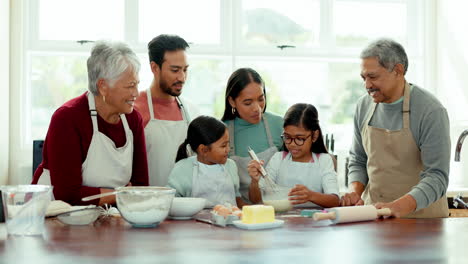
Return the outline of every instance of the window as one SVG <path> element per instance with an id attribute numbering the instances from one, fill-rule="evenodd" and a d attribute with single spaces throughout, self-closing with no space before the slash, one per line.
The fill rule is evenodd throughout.
<path id="1" fill-rule="evenodd" d="M 468 36 L 465 34 L 454 34 L 454 32 L 464 32 L 466 27 L 466 15 L 464 11 L 468 7 L 468 3 L 464 1 L 457 1 L 456 3 L 440 2 L 440 20 L 443 21 L 438 29 L 439 33 L 437 47 L 445 47 L 440 49 L 439 48 L 437 73 L 440 74 L 438 85 L 437 94 L 440 99 L 448 111 L 451 125 L 452 157 L 452 162 L 450 168 L 450 186 L 458 189 L 465 188 L 464 198 L 467 194 L 466 189 L 468 186 L 468 145 L 466 137 L 460 154 L 460 162 L 454 162 L 455 145 L 461 133 L 468 128 L 468 118 L 466 112 L 468 101 L 468 92 L 467 85 L 468 77 L 466 73 L 468 62 L 468 51 L 465 49 L 468 44 Z"/>
<path id="2" fill-rule="evenodd" d="M 373 2 L 367 1 L 356 1 L 336 0 L 333 8 L 334 32 L 334 38 L 338 46 L 343 47 L 362 47 L 371 40 L 382 36 L 382 32 L 386 35 L 391 37 L 406 47 L 407 33 L 407 22 L 408 18 L 407 11 L 407 4 L 403 1 L 377 1 Z M 351 11 L 353 13 L 352 18 L 348 15 Z M 375 21 L 378 23 L 369 23 L 369 21 Z"/>
<path id="3" fill-rule="evenodd" d="M 138 25 L 139 41 L 145 43 L 149 42 L 152 38 L 162 33 L 181 35 L 187 42 L 204 45 L 208 44 L 213 45 L 219 45 L 221 40 L 220 36 L 221 32 L 220 27 L 221 27 L 220 0 L 175 1 L 167 1 L 139 0 Z"/>
<path id="4" fill-rule="evenodd" d="M 51 116 L 56 109 L 66 101 L 83 93 L 87 86 L 88 79 L 86 69 L 86 60 L 88 55 L 66 54 L 31 54 L 31 59 L 30 84 L 32 88 L 30 92 L 31 100 L 31 117 L 28 121 L 32 129 L 27 131 L 31 131 L 31 135 L 23 135 L 30 139 L 43 139 L 48 128 Z"/>
<path id="5" fill-rule="evenodd" d="M 38 30 L 39 40 L 60 41 L 92 40 L 99 39 L 109 39 L 124 40 L 124 0 L 100 0 L 96 1 L 92 0 L 68 1 L 54 0 L 40 0 L 38 3 Z M 110 6 L 112 11 L 109 11 Z"/>
<path id="6" fill-rule="evenodd" d="M 86 91 L 87 87 L 86 62 L 92 43 L 76 43 L 81 40 L 113 39 L 126 41 L 142 59 L 140 90 L 148 89 L 152 79 L 147 56 L 146 44 L 155 36 L 164 33 L 179 34 L 192 44 L 189 50 L 189 76 L 183 95 L 200 106 L 202 112 L 220 117 L 224 107 L 224 89 L 230 74 L 239 67 L 251 67 L 259 71 L 266 82 L 268 101 L 268 110 L 283 115 L 287 108 L 294 103 L 303 102 L 314 104 L 318 109 L 324 133 L 334 133 L 336 141 L 335 148 L 340 156 L 346 156 L 351 142 L 352 120 L 356 99 L 365 92 L 359 74 L 359 53 L 368 41 L 380 37 L 392 37 L 406 46 L 410 59 L 410 76 L 425 88 L 425 70 L 411 68 L 415 65 L 424 65 L 424 33 L 420 29 L 424 20 L 424 8 L 427 2 L 422 0 L 292 0 L 288 1 L 268 0 L 182 0 L 175 2 L 156 0 L 89 0 L 71 1 L 49 0 L 25 0 L 28 16 L 23 17 L 29 28 L 26 32 L 25 59 L 23 97 L 18 99 L 22 109 L 21 149 L 28 153 L 33 139 L 44 138 L 53 111 L 66 101 Z"/>
<path id="7" fill-rule="evenodd" d="M 320 21 L 320 3 L 316 0 L 296 0 L 291 2 L 286 1 L 250 0 L 248 1 L 242 1 L 242 22 L 240 30 L 241 32 L 241 44 L 248 46 L 255 46 L 274 47 L 278 45 L 300 45 L 308 47 L 319 45 Z"/>

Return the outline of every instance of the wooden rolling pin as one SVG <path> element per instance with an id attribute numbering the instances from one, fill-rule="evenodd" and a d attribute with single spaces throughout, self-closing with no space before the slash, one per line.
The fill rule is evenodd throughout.
<path id="1" fill-rule="evenodd" d="M 337 207 L 329 209 L 327 213 L 318 212 L 313 215 L 313 219 L 317 221 L 324 220 L 331 220 L 333 224 L 353 222 L 364 221 L 369 221 L 377 219 L 380 216 L 391 216 L 391 211 L 389 208 L 377 209 L 372 205 L 367 205 L 365 206 L 357 206 Z"/>

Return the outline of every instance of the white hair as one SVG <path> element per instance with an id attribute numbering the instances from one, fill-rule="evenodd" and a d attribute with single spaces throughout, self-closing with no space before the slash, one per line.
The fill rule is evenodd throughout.
<path id="1" fill-rule="evenodd" d="M 140 63 L 138 58 L 134 52 L 123 42 L 118 42 L 98 41 L 94 46 L 91 52 L 91 54 L 87 61 L 88 75 L 88 89 L 95 96 L 100 95 L 96 84 L 99 79 L 104 79 L 110 82 L 111 87 L 117 79 L 126 71 L 130 68 L 136 73 L 138 73 L 140 69 Z"/>
<path id="2" fill-rule="evenodd" d="M 385 68 L 389 71 L 393 70 L 396 64 L 402 64 L 404 68 L 404 73 L 406 73 L 408 66 L 408 58 L 406 53 L 402 45 L 395 41 L 390 39 L 383 38 L 375 41 L 369 44 L 361 53 L 360 58 L 363 59 L 371 57 L 377 57 L 380 65 Z"/>

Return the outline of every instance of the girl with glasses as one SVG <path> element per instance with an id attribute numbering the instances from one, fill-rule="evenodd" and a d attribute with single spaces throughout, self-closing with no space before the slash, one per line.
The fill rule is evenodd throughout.
<path id="1" fill-rule="evenodd" d="M 290 202 L 294 205 L 299 205 L 309 207 L 313 207 L 318 206 L 327 208 L 339 206 L 339 193 L 336 174 L 333 161 L 325 146 L 318 118 L 318 113 L 316 109 L 313 105 L 300 103 L 290 107 L 284 117 L 283 132 L 282 137 L 284 151 L 276 153 L 269 162 L 266 168 L 267 174 L 270 179 L 278 185 L 291 188 L 288 194 Z M 265 184 L 260 172 L 260 165 L 263 165 L 263 161 L 259 162 L 252 160 L 248 166 L 248 171 L 251 178 L 251 183 L 249 189 L 249 195 L 252 202 L 259 203 L 262 199 L 260 190 Z"/>
<path id="2" fill-rule="evenodd" d="M 239 191 L 239 178 L 236 164 L 233 160 L 228 159 L 229 147 L 229 134 L 226 125 L 222 122 L 215 118 L 207 116 L 199 116 L 192 121 L 188 126 L 187 137 L 178 150 L 176 159 L 176 163 L 169 176 L 168 183 L 169 187 L 176 189 L 176 196 L 183 197 L 201 197 L 207 200 L 205 207 L 213 207 L 214 205 L 227 203 L 241 207 L 243 204 Z M 190 156 L 194 151 L 196 155 Z"/>

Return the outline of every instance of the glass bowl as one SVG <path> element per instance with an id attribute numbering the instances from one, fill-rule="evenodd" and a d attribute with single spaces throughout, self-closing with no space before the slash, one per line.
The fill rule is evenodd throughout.
<path id="1" fill-rule="evenodd" d="M 11 185 L 9 186 L 0 186 L 1 193 L 3 201 L 2 214 L 5 217 L 8 234 L 13 235 L 27 236 L 32 235 L 42 235 L 45 229 L 44 224 L 46 212 L 52 196 L 52 186 L 38 185 Z"/>
<path id="2" fill-rule="evenodd" d="M 134 227 L 145 228 L 155 227 L 167 217 L 175 194 L 175 189 L 165 187 L 147 186 L 133 186 L 129 187 L 120 187 L 116 188 L 116 195 L 117 207 L 122 217 Z"/>
<path id="3" fill-rule="evenodd" d="M 288 194 L 291 188 L 282 186 L 276 185 L 274 190 L 269 189 L 267 188 L 263 188 L 261 189 L 262 193 L 262 199 L 264 204 L 267 205 L 273 206 L 275 210 L 275 212 L 283 212 L 291 210 L 293 206 L 288 198 L 289 198 Z"/>

